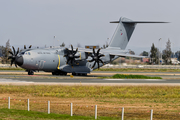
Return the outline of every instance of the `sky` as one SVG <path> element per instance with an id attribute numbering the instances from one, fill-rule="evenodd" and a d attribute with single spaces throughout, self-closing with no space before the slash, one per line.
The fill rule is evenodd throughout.
<path id="1" fill-rule="evenodd" d="M 170 39 L 172 46 L 172 52 L 180 50 L 180 33 L 179 29 L 180 25 L 180 18 L 179 14 L 180 8 L 179 6 L 180 2 L 179 0 L 148 0 L 150 1 L 142 0 L 0 0 L 0 45 L 4 46 L 9 38 L 11 46 L 20 47 L 32 45 L 35 46 L 49 46 L 58 45 L 64 42 L 68 46 L 71 44 L 75 46 L 79 43 L 81 46 L 88 45 L 102 45 L 110 41 L 117 26 L 117 24 L 108 23 L 111 21 L 117 21 L 121 16 L 137 21 L 163 21 L 171 23 L 155 24 L 137 24 L 137 25 L 126 49 L 132 49 L 137 55 L 143 51 L 147 51 L 149 52 L 153 42 L 160 50 L 164 50 L 166 46 L 166 42 Z M 162 39 L 159 41 L 160 37 Z"/>

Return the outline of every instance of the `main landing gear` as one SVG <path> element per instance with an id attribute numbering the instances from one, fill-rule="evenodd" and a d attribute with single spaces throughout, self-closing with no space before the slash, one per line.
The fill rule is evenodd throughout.
<path id="1" fill-rule="evenodd" d="M 34 71 L 30 70 L 28 70 L 28 75 L 34 75 Z"/>
<path id="2" fill-rule="evenodd" d="M 59 71 L 52 72 L 52 75 L 65 75 L 66 77 L 67 73 L 65 72 L 60 71 Z"/>
<path id="3" fill-rule="evenodd" d="M 87 73 L 72 73 L 73 76 L 87 76 Z"/>

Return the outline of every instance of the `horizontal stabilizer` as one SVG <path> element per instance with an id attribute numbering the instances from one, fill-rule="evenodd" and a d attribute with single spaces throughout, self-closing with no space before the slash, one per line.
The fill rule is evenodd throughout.
<path id="1" fill-rule="evenodd" d="M 123 23 L 128 23 L 126 24 L 130 23 L 128 24 L 135 23 L 168 23 L 170 22 L 166 22 L 156 21 L 120 21 Z M 111 21 L 113 22 L 109 22 L 112 23 L 119 23 L 119 21 Z"/>

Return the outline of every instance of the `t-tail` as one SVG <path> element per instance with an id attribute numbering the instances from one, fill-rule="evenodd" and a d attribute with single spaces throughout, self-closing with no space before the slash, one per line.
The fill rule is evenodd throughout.
<path id="1" fill-rule="evenodd" d="M 116 49 L 120 49 L 124 50 L 126 47 L 131 37 L 137 23 L 168 23 L 166 22 L 157 22 L 153 21 L 155 22 L 147 21 L 133 21 L 127 18 L 123 17 L 121 17 L 119 21 L 114 21 L 109 23 L 118 23 L 118 25 L 112 38 L 109 44 L 109 45 L 108 49 L 112 49 L 110 48 Z"/>

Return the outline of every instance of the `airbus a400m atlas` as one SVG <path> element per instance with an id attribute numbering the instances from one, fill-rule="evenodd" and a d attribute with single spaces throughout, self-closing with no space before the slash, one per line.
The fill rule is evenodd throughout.
<path id="1" fill-rule="evenodd" d="M 11 66 L 14 62 L 16 67 L 19 66 L 27 71 L 28 71 L 28 75 L 33 75 L 35 71 L 39 71 L 52 72 L 52 75 L 67 75 L 67 73 L 71 73 L 74 75 L 86 75 L 95 69 L 96 69 L 120 57 L 136 57 L 140 58 L 143 56 L 139 56 L 127 54 L 127 50 L 126 52 L 125 49 L 128 43 L 137 23 L 166 23 L 164 22 L 157 22 L 137 21 L 133 21 L 129 19 L 122 17 L 121 17 L 119 21 L 114 21 L 109 23 L 118 23 L 118 25 L 108 47 L 105 49 L 86 49 L 78 48 L 74 49 L 72 45 L 70 49 L 62 47 L 60 48 L 53 48 L 35 49 L 31 49 L 31 45 L 27 50 L 25 46 L 23 51 L 19 52 L 19 47 L 17 51 L 12 47 L 14 52 L 10 51 L 8 52 L 13 56 L 9 56 L 9 59 L 11 59 Z"/>

